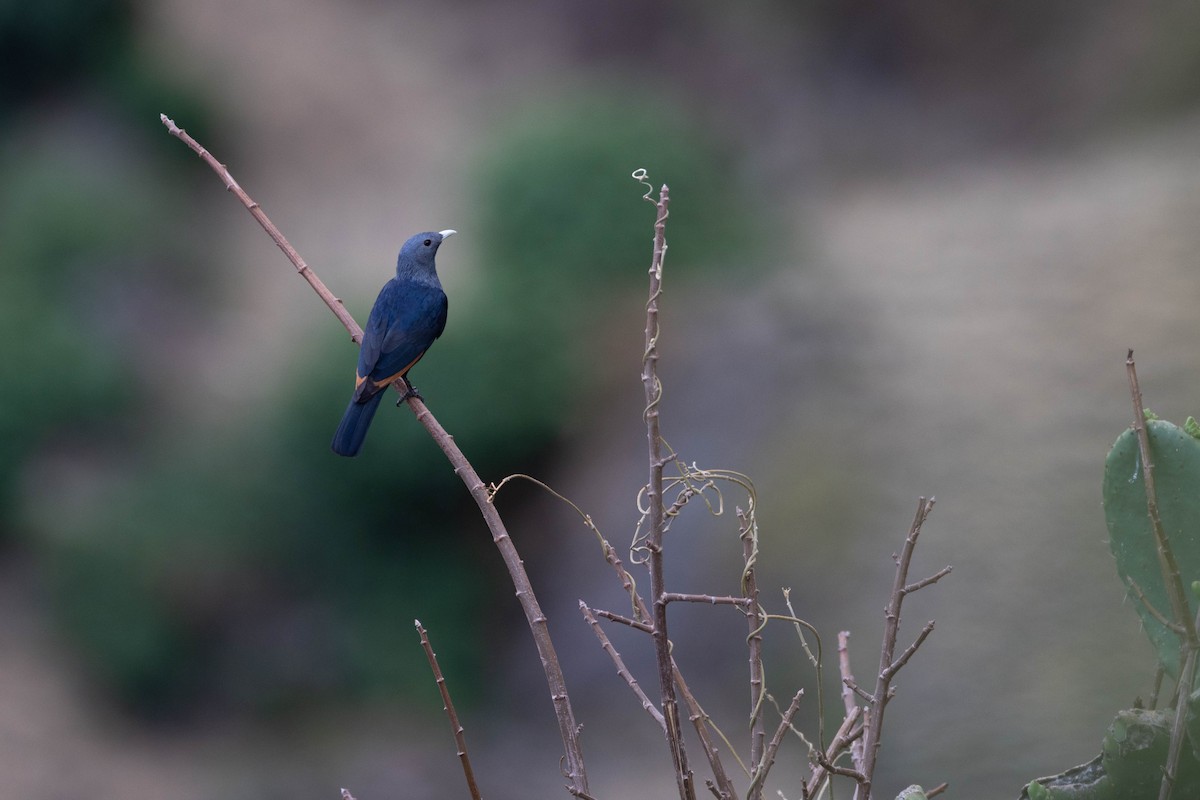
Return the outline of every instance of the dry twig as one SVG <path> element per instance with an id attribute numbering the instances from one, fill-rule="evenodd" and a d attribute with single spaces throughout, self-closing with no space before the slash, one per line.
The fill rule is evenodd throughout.
<path id="1" fill-rule="evenodd" d="M 663 262 L 666 251 L 665 226 L 668 215 L 669 193 L 667 185 L 663 184 L 659 192 L 651 264 L 649 270 L 649 295 L 646 308 L 645 347 L 643 358 L 642 380 L 646 403 L 643 414 L 647 433 L 649 473 L 645 494 L 649 515 L 646 545 L 649 563 L 655 652 L 657 657 L 662 709 L 666 725 L 665 731 L 681 800 L 695 800 L 695 789 L 680 729 L 667 624 L 663 563 L 663 539 L 665 516 L 663 501 L 663 468 L 669 458 L 664 459 L 659 428 L 659 406 L 662 394 L 662 387 L 657 372 L 659 326 L 658 321 L 658 304 L 662 291 Z M 648 183 L 644 169 L 634 173 L 635 179 Z M 650 201 L 651 190 L 645 198 Z"/>
<path id="2" fill-rule="evenodd" d="M 935 499 L 922 497 L 900 554 L 896 559 L 896 570 L 893 588 L 885 614 L 885 628 L 878 675 L 874 692 L 866 710 L 861 768 L 851 771 L 859 774 L 859 790 L 855 795 L 862 800 L 870 800 L 874 770 L 881 741 L 882 723 L 887 704 L 893 694 L 891 683 L 897 671 L 908 661 L 932 630 L 935 623 L 929 621 L 914 642 L 899 657 L 895 656 L 903 598 L 910 592 L 910 586 L 918 588 L 930 585 L 951 571 L 948 566 L 928 578 L 910 585 L 907 576 L 919 534 L 924 523 L 935 503 Z"/>
<path id="3" fill-rule="evenodd" d="M 450 723 L 470 795 L 475 800 L 481 800 L 481 796 L 477 785 L 467 750 L 464 730 L 458 718 L 451 699 L 447 685 L 437 660 L 426 630 L 418 620 L 413 621 L 419 634 L 422 647 L 427 657 L 444 705 L 444 710 Z"/>
<path id="4" fill-rule="evenodd" d="M 754 763 L 754 772 L 747 794 L 747 799 L 761 797 L 762 788 L 768 773 L 775 762 L 778 750 L 787 731 L 791 727 L 793 719 L 799 708 L 800 702 L 804 694 L 804 690 L 800 689 L 795 694 L 788 708 L 783 714 L 775 732 L 761 757 L 761 761 Z"/>
<path id="5" fill-rule="evenodd" d="M 843 688 L 841 694 L 847 719 L 861 710 L 854 699 L 855 693 L 869 701 L 871 696 L 857 686 L 850 665 L 848 643 L 850 631 L 840 631 L 838 635 L 838 646 L 839 668 Z M 863 767 L 863 759 L 862 742 L 860 738 L 852 745 L 851 758 L 855 768 L 861 771 Z"/>
<path id="6" fill-rule="evenodd" d="M 578 607 L 600 642 L 602 647 L 610 657 L 617 669 L 618 675 L 623 679 L 640 702 L 643 708 L 661 727 L 665 729 L 665 721 L 660 711 L 644 692 L 603 630 L 593 611 L 581 600 Z"/>
<path id="7" fill-rule="evenodd" d="M 1173 790 L 1184 742 L 1186 717 L 1188 706 L 1187 697 L 1192 691 L 1200 646 L 1200 635 L 1196 632 L 1200 624 L 1200 611 L 1193 622 L 1179 567 L 1161 521 L 1154 479 L 1155 466 L 1152 458 L 1142 396 L 1137 377 L 1133 353 L 1132 348 L 1127 353 L 1126 368 L 1134 410 L 1133 426 L 1138 440 L 1146 498 L 1147 511 L 1155 540 L 1160 568 L 1171 606 L 1174 623 L 1168 627 L 1183 634 L 1180 653 L 1181 664 L 1176 694 L 1176 712 L 1158 800 L 1169 800 Z"/>
<path id="8" fill-rule="evenodd" d="M 738 507 L 739 527 L 739 536 L 743 549 L 743 571 L 741 585 L 744 600 L 749 604 L 744 610 L 747 618 L 748 632 L 747 638 L 750 691 L 750 762 L 754 777 L 747 792 L 747 800 L 756 800 L 761 797 L 765 773 L 769 767 L 764 758 L 765 726 L 762 709 L 765 690 L 765 680 L 762 656 L 762 631 L 766 623 L 759 602 L 757 575 L 758 542 L 753 521 Z M 794 704 L 798 707 L 799 693 Z"/>

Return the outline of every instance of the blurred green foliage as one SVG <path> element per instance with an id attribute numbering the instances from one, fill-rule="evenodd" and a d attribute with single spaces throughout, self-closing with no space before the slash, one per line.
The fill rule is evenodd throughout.
<path id="1" fill-rule="evenodd" d="M 732 157 L 720 147 L 712 133 L 668 98 L 651 96 L 630 86 L 621 90 L 599 89 L 516 111 L 510 128 L 496 133 L 479 171 L 483 203 L 481 223 L 491 276 L 525 291 L 534 291 L 569 318 L 595 300 L 590 293 L 613 286 L 641 286 L 649 259 L 654 213 L 636 198 L 646 190 L 629 176 L 635 169 L 647 168 L 655 193 L 664 181 L 672 188 L 670 258 L 676 270 L 719 267 L 735 271 L 752 268 L 757 241 L 764 230 L 756 225 L 762 212 L 741 190 Z"/>
<path id="2" fill-rule="evenodd" d="M 0 490 L 25 489 L 20 520 L 9 502 L 0 532 L 21 528 L 20 543 L 34 555 L 62 627 L 95 684 L 138 714 L 161 717 L 205 708 L 275 715 L 312 702 L 402 694 L 436 702 L 410 620 L 417 615 L 430 628 L 460 703 L 482 693 L 488 635 L 500 613 L 487 598 L 509 595 L 482 523 L 461 483 L 411 414 L 382 412 L 362 456 L 348 461 L 329 454 L 328 439 L 349 394 L 353 352 L 321 325 L 319 341 L 296 341 L 295 366 L 271 378 L 294 388 L 217 425 L 190 430 L 177 409 L 155 407 L 157 366 L 174 362 L 176 328 L 204 328 L 223 300 L 208 231 L 196 231 L 194 197 L 230 202 L 190 153 L 158 128 L 157 112 L 184 108 L 189 129 L 204 131 L 207 115 L 198 96 L 143 64 L 131 42 L 132 16 L 124 3 L 59 2 L 0 10 L 0 43 L 20 38 L 19 56 L 46 65 L 45 83 L 4 87 L 0 160 L 7 182 L 0 204 L 0 343 L 10 371 L 0 407 Z M 412 376 L 486 481 L 535 467 L 552 452 L 575 403 L 595 385 L 586 364 L 589 346 L 616 298 L 643 288 L 655 214 L 629 173 L 642 166 L 677 190 L 670 262 L 682 269 L 752 267 L 755 212 L 733 188 L 729 160 L 699 127 L 667 102 L 633 92 L 581 92 L 518 114 L 479 157 L 476 175 L 486 267 L 468 297 L 451 297 L 450 329 Z M 47 93 L 74 91 L 87 86 L 89 117 L 60 138 L 29 131 L 21 109 Z M 60 475 L 36 466 L 52 452 L 61 460 L 93 457 L 102 466 L 83 497 L 68 497 L 71 486 L 29 485 L 30 474 Z M 81 25 L 95 27 L 96 40 L 72 53 Z"/>
<path id="3" fill-rule="evenodd" d="M 41 0 L 31 3 L 14 0 L 0 0 L 0 50 L 4 59 L 4 69 L 0 71 L 0 125 L 21 106 L 47 92 L 53 92 L 85 82 L 129 51 L 132 46 L 132 5 L 125 0 Z"/>

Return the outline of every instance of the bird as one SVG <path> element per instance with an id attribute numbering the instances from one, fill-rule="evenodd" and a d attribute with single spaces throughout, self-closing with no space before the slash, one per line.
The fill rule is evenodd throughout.
<path id="1" fill-rule="evenodd" d="M 364 330 L 359 354 L 354 392 L 331 443 L 333 453 L 351 458 L 358 454 L 385 390 L 395 381 L 405 376 L 443 332 L 447 318 L 448 301 L 436 272 L 435 257 L 440 244 L 456 230 L 417 233 L 407 239 L 401 248 L 397 260 L 396 275 L 384 285 L 374 303 Z M 416 393 L 409 384 L 409 393 Z"/>

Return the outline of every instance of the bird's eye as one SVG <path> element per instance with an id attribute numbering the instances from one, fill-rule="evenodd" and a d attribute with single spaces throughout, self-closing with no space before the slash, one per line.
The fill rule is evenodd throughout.
<path id="1" fill-rule="evenodd" d="M 430 246 L 432 244 L 432 240 L 430 239 L 425 239 L 424 241 L 424 245 L 426 246 Z"/>

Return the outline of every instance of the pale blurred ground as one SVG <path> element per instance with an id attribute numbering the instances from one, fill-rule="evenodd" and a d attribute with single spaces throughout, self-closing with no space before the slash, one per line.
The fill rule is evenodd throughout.
<path id="1" fill-rule="evenodd" d="M 791 586 L 798 611 L 822 628 L 827 650 L 848 627 L 859 677 L 872 672 L 892 562 L 920 494 L 938 496 L 914 568 L 920 575 L 953 563 L 953 575 L 909 601 L 905 640 L 931 617 L 939 627 L 899 680 L 900 693 L 888 713 L 881 786 L 951 781 L 952 797 L 1013 798 L 1025 781 L 1091 759 L 1112 713 L 1148 691 L 1152 660 L 1112 569 L 1098 494 L 1104 454 L 1130 418 L 1122 360 L 1135 347 L 1148 406 L 1170 420 L 1200 411 L 1196 300 L 1200 295 L 1200 120 L 1189 112 L 1023 146 L 1045 110 L 1032 102 L 1017 121 L 970 116 L 969 87 L 950 85 L 946 104 L 904 96 L 861 99 L 810 76 L 792 85 L 766 79 L 713 90 L 748 147 L 743 163 L 778 213 L 766 273 L 667 291 L 664 315 L 664 433 L 687 460 L 745 471 L 758 483 L 765 558 L 760 587 Z M 423 227 L 460 229 L 441 273 L 458 310 L 471 307 L 470 275 L 489 266 L 473 240 L 466 166 L 488 130 L 539 94 L 563 91 L 565 67 L 589 62 L 589 41 L 554 4 L 162 1 L 144 6 L 142 41 L 176 71 L 210 87 L 242 157 L 228 166 L 336 292 L 368 297 L 404 232 Z M 115 719 L 81 685 L 15 564 L 4 571 L 0 639 L 0 795 L 24 798 L 333 798 L 344 784 L 359 798 L 465 796 L 444 719 L 354 708 L 299 723 L 249 728 L 210 719 L 195 729 L 158 731 Z M 562 532 L 562 547 L 527 552 L 565 662 L 597 797 L 661 797 L 673 792 L 660 740 L 576 615 L 576 598 L 620 610 L 620 594 L 576 522 L 548 500 L 516 515 L 513 536 L 541 525 Z M 290 331 L 320 325 L 341 336 L 269 241 L 232 199 L 211 225 L 211 245 L 240 283 L 236 308 L 203 334 L 179 401 L 200 425 L 270 392 L 260 373 L 285 353 Z M 639 419 L 640 298 L 635 299 L 601 346 L 612 391 L 585 407 L 546 479 L 593 514 L 615 544 L 628 540 L 644 444 Z M 499 699 L 464 719 L 485 798 L 561 796 L 554 722 L 530 642 L 518 631 L 485 677 Z M 681 663 L 709 706 L 736 732 L 745 692 L 742 621 L 686 609 L 675 629 Z M 689 77 L 696 85 L 790 68 L 767 20 L 712 8 L 705 13 L 727 47 Z M 1078 62 L 1047 66 L 1071 72 L 1069 101 L 1102 107 L 1112 71 L 1146 34 L 1132 5 L 1114 4 Z M 695 531 L 676 530 L 679 590 L 734 590 L 732 530 L 696 518 Z M 811 678 L 781 630 L 769 668 L 781 695 Z M 597 14 L 606 56 L 647 45 L 645 13 L 633 13 L 629 31 Z M 655 40 L 670 58 L 701 63 L 684 29 Z M 794 799 L 795 746 L 777 767 L 777 787 Z M 1037 73 L 1012 75 L 1011 95 L 1020 97 Z M 650 19 L 670 29 L 669 6 Z"/>

